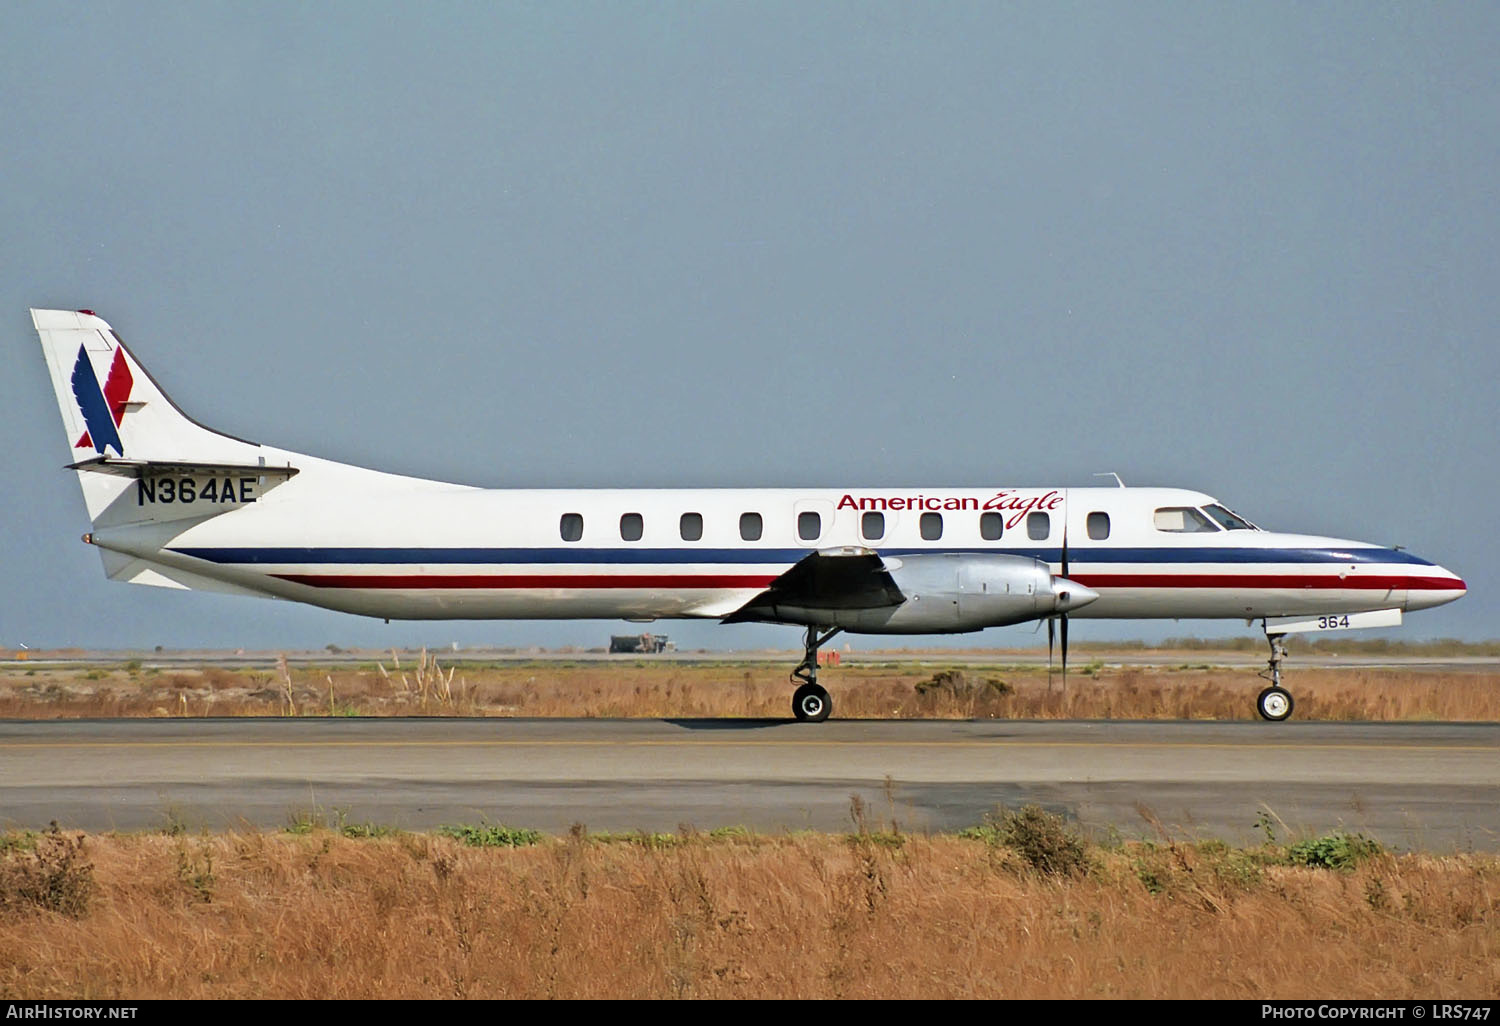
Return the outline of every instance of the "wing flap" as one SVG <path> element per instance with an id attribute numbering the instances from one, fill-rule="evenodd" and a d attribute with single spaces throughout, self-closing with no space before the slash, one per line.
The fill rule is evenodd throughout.
<path id="1" fill-rule="evenodd" d="M 780 619 L 776 614 L 777 607 L 794 607 L 832 610 L 889 608 L 902 604 L 906 598 L 891 576 L 887 562 L 874 550 L 856 547 L 813 551 L 772 582 L 768 589 L 722 619 L 724 623 L 753 622 Z"/>

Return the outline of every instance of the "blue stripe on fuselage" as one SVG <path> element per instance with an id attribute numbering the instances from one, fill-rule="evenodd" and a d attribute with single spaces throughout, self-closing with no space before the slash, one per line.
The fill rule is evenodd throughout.
<path id="1" fill-rule="evenodd" d="M 507 564 L 792 564 L 807 556 L 814 549 L 730 548 L 517 548 L 259 547 L 182 547 L 166 551 L 220 564 L 256 565 L 357 564 L 422 564 L 445 565 Z M 1338 563 L 1402 564 L 1432 566 L 1430 562 L 1404 551 L 1380 548 L 1321 549 L 1270 549 L 1237 547 L 1153 548 L 1113 548 L 1070 546 L 1070 564 L 1211 563 L 1259 564 Z M 1008 554 L 1060 563 L 1062 550 L 1055 548 L 1006 548 L 916 549 L 875 547 L 882 555 L 907 556 L 937 553 Z"/>

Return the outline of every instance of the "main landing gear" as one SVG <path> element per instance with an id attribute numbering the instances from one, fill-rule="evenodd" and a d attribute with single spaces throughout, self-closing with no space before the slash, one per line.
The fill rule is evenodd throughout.
<path id="1" fill-rule="evenodd" d="M 819 722 L 826 720 L 831 713 L 831 700 L 826 690 L 817 683 L 818 661 L 818 649 L 843 629 L 836 627 L 821 633 L 817 626 L 809 626 L 806 631 L 804 660 L 790 673 L 791 680 L 801 682 L 794 692 L 792 703 L 794 715 L 798 721 Z"/>
<path id="2" fill-rule="evenodd" d="M 1284 635 L 1267 633 L 1267 638 L 1271 648 L 1271 653 L 1266 670 L 1261 672 L 1260 676 L 1270 681 L 1271 685 L 1260 692 L 1256 704 L 1259 715 L 1265 720 L 1279 722 L 1288 719 L 1292 713 L 1294 704 L 1291 694 L 1281 686 L 1281 663 L 1286 655 Z"/>

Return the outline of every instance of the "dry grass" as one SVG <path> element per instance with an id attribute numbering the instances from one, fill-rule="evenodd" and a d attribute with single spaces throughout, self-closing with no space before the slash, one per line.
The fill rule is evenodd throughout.
<path id="1" fill-rule="evenodd" d="M 1009 849 L 955 837 L 829 836 L 638 838 L 634 843 L 601 843 L 581 835 L 524 848 L 469 848 L 447 837 L 408 834 L 361 841 L 318 830 L 310 834 L 106 835 L 86 839 L 98 890 L 82 918 L 36 909 L 0 911 L 0 998 L 905 997 L 1416 998 L 1489 998 L 1500 989 L 1500 861 L 1488 856 L 1375 856 L 1348 872 L 1286 866 L 1258 851 L 1166 843 L 1090 850 L 1087 873 L 1046 878 L 1024 868 Z"/>
<path id="2" fill-rule="evenodd" d="M 424 656 L 370 668 L 279 667 L 275 672 L 210 668 L 154 672 L 131 665 L 70 669 L 11 668 L 0 674 L 0 718 L 336 715 L 383 716 L 439 715 L 571 717 L 787 717 L 791 690 L 784 667 L 766 664 L 536 664 L 444 667 Z M 1254 717 L 1252 698 L 1265 684 L 1253 670 L 1186 666 L 1179 668 L 1104 668 L 1091 663 L 1071 671 L 1068 684 L 1036 667 L 965 668 L 956 682 L 918 689 L 936 677 L 934 665 L 850 666 L 826 669 L 820 678 L 834 696 L 835 716 L 842 718 L 1065 718 L 1246 720 Z M 1287 672 L 1299 720 L 1368 720 L 1500 721 L 1500 673 L 1388 669 L 1294 669 Z"/>

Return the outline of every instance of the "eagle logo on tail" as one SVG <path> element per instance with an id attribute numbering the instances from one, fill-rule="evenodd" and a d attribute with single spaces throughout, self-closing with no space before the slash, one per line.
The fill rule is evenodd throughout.
<path id="1" fill-rule="evenodd" d="M 100 456 L 105 455 L 107 447 L 113 447 L 120 456 L 124 455 L 118 428 L 124 416 L 133 385 L 133 378 L 122 349 L 117 347 L 102 392 L 84 346 L 80 346 L 71 379 L 72 388 L 85 422 L 86 430 L 75 444 L 75 448 L 93 447 Z"/>

